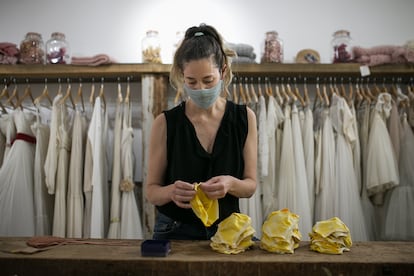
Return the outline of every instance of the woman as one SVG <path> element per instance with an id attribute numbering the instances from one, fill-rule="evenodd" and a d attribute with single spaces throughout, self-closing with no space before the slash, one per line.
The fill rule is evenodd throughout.
<path id="1" fill-rule="evenodd" d="M 182 239 L 205 240 L 210 239 L 216 232 L 218 223 L 234 212 L 239 212 L 239 198 L 252 197 L 256 188 L 257 138 L 256 120 L 254 112 L 244 105 L 238 105 L 219 95 L 225 94 L 232 77 L 229 58 L 235 53 L 225 49 L 221 35 L 211 26 L 203 24 L 197 27 L 192 27 L 187 30 L 184 38 L 175 54 L 170 75 L 170 83 L 177 89 L 182 88 L 190 98 L 177 106 L 157 116 L 153 123 L 150 142 L 146 194 L 147 199 L 156 206 L 158 211 L 154 231 L 153 239 Z M 206 228 L 191 208 L 190 202 L 196 194 L 194 187 L 195 183 L 202 183 L 199 187 L 212 200 L 217 199 L 219 204 L 219 217 L 212 226 Z"/>

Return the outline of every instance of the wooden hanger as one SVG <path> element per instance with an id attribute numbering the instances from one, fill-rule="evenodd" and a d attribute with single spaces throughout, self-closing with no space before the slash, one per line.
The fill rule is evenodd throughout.
<path id="1" fill-rule="evenodd" d="M 250 98 L 250 93 L 248 85 L 247 78 L 245 78 L 244 88 L 244 92 L 246 96 L 246 103 L 251 103 L 252 101 L 251 96 Z"/>
<path id="2" fill-rule="evenodd" d="M 67 99 L 69 99 L 71 104 L 72 108 L 75 109 L 75 104 L 72 96 L 71 89 L 71 85 L 68 80 L 68 84 L 67 89 L 65 95 L 61 98 L 60 103 L 60 104 L 64 105 L 66 103 Z"/>
<path id="3" fill-rule="evenodd" d="M 330 100 L 327 92 L 327 88 L 325 82 L 322 89 L 323 93 L 322 92 L 324 100 L 326 106 L 330 106 Z"/>
<path id="4" fill-rule="evenodd" d="M 95 101 L 95 86 L 94 79 L 92 79 L 91 90 L 90 94 L 89 101 L 93 108 Z"/>
<path id="5" fill-rule="evenodd" d="M 233 80 L 232 90 L 233 96 L 233 101 L 236 103 L 238 103 L 238 98 L 237 93 L 236 89 L 237 91 L 237 84 L 236 86 L 237 77 L 234 77 Z"/>
<path id="6" fill-rule="evenodd" d="M 1 99 L 1 98 L 5 97 L 7 100 L 9 97 L 8 86 L 9 85 L 5 84 L 4 88 L 3 88 L 1 93 L 0 96 L 0 101 Z"/>
<path id="7" fill-rule="evenodd" d="M 275 87 L 275 93 L 277 98 L 279 102 L 279 105 L 283 105 L 284 101 L 281 95 L 280 88 L 278 84 L 276 82 Z"/>
<path id="8" fill-rule="evenodd" d="M 309 106 L 311 101 L 310 102 L 310 98 L 308 92 L 308 88 L 306 80 L 306 76 L 304 79 L 304 100 L 307 106 Z"/>
<path id="9" fill-rule="evenodd" d="M 106 111 L 106 102 L 104 92 L 104 80 L 103 77 L 101 82 L 99 96 L 102 100 L 103 106 L 104 111 L 105 109 Z"/>
<path id="10" fill-rule="evenodd" d="M 299 100 L 297 96 L 295 94 L 291 88 L 290 84 L 288 82 L 286 85 L 286 89 L 287 93 L 293 100 L 293 102 L 297 102 L 295 101 Z"/>
<path id="11" fill-rule="evenodd" d="M 13 101 L 14 97 L 18 102 L 19 100 L 18 91 L 18 87 L 16 83 L 16 80 L 14 80 L 14 88 L 11 95 L 10 96 L 6 101 L 5 105 L 7 106 L 11 106 L 15 109 L 17 106 Z"/>
<path id="12" fill-rule="evenodd" d="M 285 101 L 284 102 L 288 104 L 292 101 L 291 100 L 290 94 L 289 96 L 286 90 L 286 88 L 283 82 L 283 80 L 281 84 L 280 83 L 281 87 L 281 92 L 283 93 L 281 93 L 285 99 Z"/>
<path id="13" fill-rule="evenodd" d="M 258 94 L 259 98 L 263 96 L 261 84 L 261 79 L 259 76 L 258 81 Z"/>
<path id="14" fill-rule="evenodd" d="M 320 89 L 319 81 L 317 79 L 316 88 L 316 96 L 315 103 L 317 99 L 318 100 L 323 104 L 325 101 L 323 97 L 322 96 Z M 315 107 L 315 104 L 314 105 Z"/>
<path id="15" fill-rule="evenodd" d="M 252 95 L 251 95 L 253 99 L 253 100 L 256 104 L 258 101 L 258 97 L 256 93 L 253 81 L 253 78 L 251 78 L 250 86 L 250 90 Z"/>
<path id="16" fill-rule="evenodd" d="M 27 85 L 24 92 L 23 96 L 20 98 L 16 104 L 17 107 L 23 108 L 22 104 L 24 100 L 28 97 L 30 97 L 32 104 L 35 105 L 33 96 L 31 92 L 31 88 L 29 82 L 28 84 L 28 80 L 26 80 L 27 84 Z"/>
<path id="17" fill-rule="evenodd" d="M 125 99 L 125 103 L 129 104 L 130 100 L 130 82 L 128 77 L 127 82 L 127 87 Z"/>
<path id="18" fill-rule="evenodd" d="M 121 84 L 118 78 L 117 96 L 117 101 L 120 103 L 124 102 L 123 101 L 123 97 L 121 88 Z"/>
<path id="19" fill-rule="evenodd" d="M 245 95 L 244 90 L 241 79 L 240 77 L 239 84 L 239 91 L 242 101 L 243 104 L 246 104 L 247 102 L 246 96 Z"/>
<path id="20" fill-rule="evenodd" d="M 294 78 L 294 89 L 293 91 L 295 95 L 299 100 L 303 108 L 304 107 L 307 105 L 307 104 L 304 99 L 300 93 L 299 89 L 296 82 L 296 78 Z"/>
<path id="21" fill-rule="evenodd" d="M 81 79 L 80 81 L 76 97 L 74 99 L 75 108 L 76 106 L 80 101 L 81 105 L 81 111 L 84 112 L 85 110 L 83 95 L 83 87 Z"/>
<path id="22" fill-rule="evenodd" d="M 40 104 L 41 100 L 45 98 L 47 99 L 50 106 L 53 105 L 52 99 L 51 99 L 49 95 L 47 83 L 47 79 L 45 79 L 45 85 L 42 94 L 40 94 L 36 99 L 35 97 L 34 104 L 36 105 Z"/>

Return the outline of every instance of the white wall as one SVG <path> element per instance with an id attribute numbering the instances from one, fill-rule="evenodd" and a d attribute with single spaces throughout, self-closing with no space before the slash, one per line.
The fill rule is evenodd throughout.
<path id="1" fill-rule="evenodd" d="M 247 43 L 253 45 L 259 61 L 260 49 L 266 31 L 276 30 L 284 41 L 285 55 L 285 62 L 291 62 L 298 51 L 305 48 L 313 48 L 321 53 L 322 62 L 330 62 L 330 42 L 332 34 L 335 30 L 344 28 L 350 30 L 355 45 L 366 47 L 389 44 L 402 45 L 408 40 L 414 39 L 414 0 L 408 0 L 276 0 L 134 0 L 73 0 L 69 1 L 55 0 L 0 0 L 0 42 L 12 42 L 18 45 L 28 31 L 35 31 L 41 33 L 45 42 L 53 31 L 64 32 L 72 47 L 73 54 L 79 56 L 88 56 L 100 53 L 107 53 L 119 62 L 128 63 L 141 62 L 141 40 L 147 29 L 158 29 L 162 38 L 162 58 L 164 63 L 171 63 L 175 33 L 203 22 L 213 25 L 219 30 L 227 41 Z"/>

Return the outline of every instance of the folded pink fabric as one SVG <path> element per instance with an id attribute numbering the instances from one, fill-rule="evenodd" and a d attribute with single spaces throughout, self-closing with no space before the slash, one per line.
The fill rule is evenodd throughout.
<path id="1" fill-rule="evenodd" d="M 108 56 L 109 55 L 103 54 L 97 54 L 97 55 L 90 57 L 72 57 L 71 65 L 80 65 L 97 66 L 107 64 L 118 63 Z"/>
<path id="2" fill-rule="evenodd" d="M 16 44 L 8 42 L 0 42 L 0 64 L 16 64 L 18 60 L 19 50 Z"/>
<path id="3" fill-rule="evenodd" d="M 383 45 L 385 46 L 378 46 L 370 48 L 364 48 L 357 46 L 353 48 L 354 58 L 356 62 L 365 64 L 371 66 L 386 64 L 412 63 L 414 62 L 414 50 L 407 47 L 401 46 Z"/>

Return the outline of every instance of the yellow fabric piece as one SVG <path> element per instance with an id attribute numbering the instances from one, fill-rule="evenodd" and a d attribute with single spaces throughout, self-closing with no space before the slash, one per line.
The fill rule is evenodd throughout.
<path id="1" fill-rule="evenodd" d="M 237 254 L 243 252 L 255 243 L 252 240 L 255 230 L 251 225 L 251 221 L 250 217 L 244 214 L 238 213 L 234 213 L 218 224 L 218 229 L 215 235 L 211 239 L 210 245 L 212 249 L 221 253 L 228 254 Z"/>
<path id="2" fill-rule="evenodd" d="M 321 253 L 332 254 L 341 254 L 345 251 L 350 251 L 350 247 L 352 246 L 352 241 L 349 229 L 339 218 L 335 217 L 327 220 L 317 222 L 312 229 L 312 233 L 308 233 L 311 239 L 310 249 Z"/>
<path id="3" fill-rule="evenodd" d="M 270 213 L 265 221 L 262 226 L 262 237 L 260 243 L 260 248 L 270 252 L 282 254 L 288 253 L 290 254 L 294 253 L 294 249 L 298 247 L 302 236 L 298 228 L 299 215 L 292 213 L 286 208 Z"/>
<path id="4" fill-rule="evenodd" d="M 197 216 L 203 223 L 207 227 L 212 225 L 219 217 L 219 208 L 217 199 L 213 200 L 209 199 L 205 194 L 199 187 L 202 183 L 197 183 L 194 187 L 196 194 L 194 198 L 190 202 L 192 209 Z"/>

